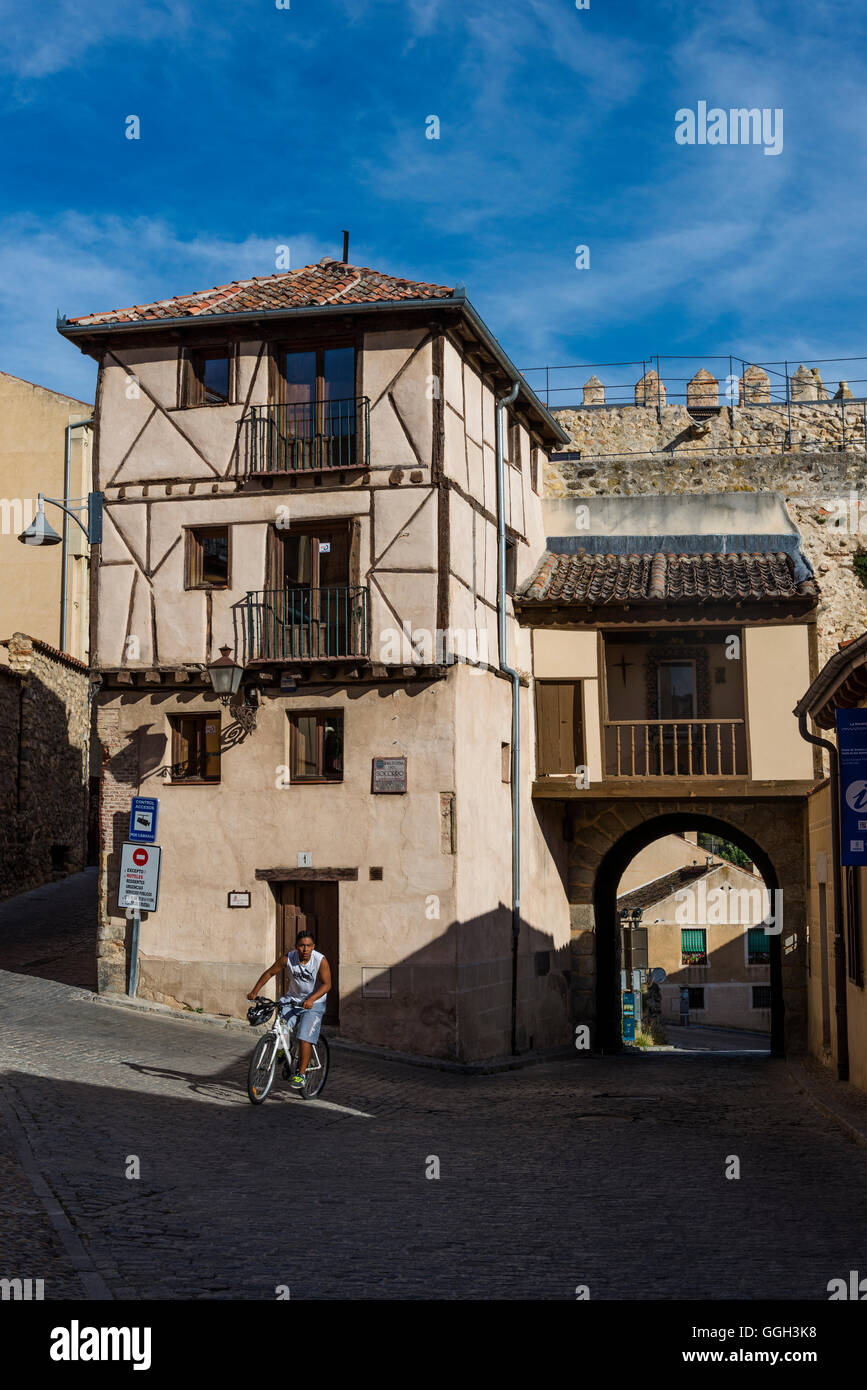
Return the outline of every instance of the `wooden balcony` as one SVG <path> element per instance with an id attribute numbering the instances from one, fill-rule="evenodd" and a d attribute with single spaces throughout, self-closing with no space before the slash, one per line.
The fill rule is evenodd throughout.
<path id="1" fill-rule="evenodd" d="M 609 721 L 604 724 L 604 766 L 606 779 L 665 778 L 744 778 L 748 772 L 745 720 L 741 718 L 718 719 Z"/>

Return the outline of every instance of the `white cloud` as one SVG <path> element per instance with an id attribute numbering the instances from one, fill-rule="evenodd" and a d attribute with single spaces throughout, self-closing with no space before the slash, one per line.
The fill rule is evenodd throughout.
<path id="1" fill-rule="evenodd" d="M 292 267 L 313 263 L 336 249 L 277 228 L 273 238 L 249 235 L 239 242 L 206 235 L 185 239 L 163 221 L 145 218 L 94 217 L 70 211 L 48 226 L 30 215 L 0 220 L 0 257 L 5 269 L 0 288 L 0 314 L 4 322 L 2 370 L 77 395 L 94 390 L 95 366 L 55 332 L 56 310 L 71 317 L 144 303 L 250 277 L 275 273 L 275 247 L 289 244 Z"/>

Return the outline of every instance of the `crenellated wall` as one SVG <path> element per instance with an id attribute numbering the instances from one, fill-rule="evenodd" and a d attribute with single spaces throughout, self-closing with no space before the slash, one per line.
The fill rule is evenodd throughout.
<path id="1" fill-rule="evenodd" d="M 707 418 L 693 419 L 684 405 L 628 405 L 583 407 L 553 411 L 572 439 L 566 450 L 580 457 L 553 458 L 546 469 L 545 494 L 550 497 L 647 494 L 652 493 L 779 492 L 784 496 L 789 513 L 801 533 L 805 552 L 814 568 L 821 594 L 818 616 L 819 655 L 823 662 L 841 643 L 867 628 L 867 594 L 854 565 L 855 556 L 867 550 L 867 465 L 864 448 L 863 402 L 804 401 L 791 404 L 792 448 L 784 447 L 789 412 L 785 404 L 725 406 Z M 842 408 L 846 419 L 846 451 L 842 451 Z"/>

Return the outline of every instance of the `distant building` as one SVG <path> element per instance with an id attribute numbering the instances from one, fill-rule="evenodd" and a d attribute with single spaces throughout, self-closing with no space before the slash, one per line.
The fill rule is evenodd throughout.
<path id="1" fill-rule="evenodd" d="M 66 448 L 67 426 L 92 418 L 92 405 L 0 371 L 0 607 L 0 639 L 22 631 L 59 650 L 61 643 L 63 602 L 64 548 L 66 552 L 65 652 L 86 664 L 89 638 L 89 553 L 85 537 L 72 518 L 66 526 L 66 545 L 34 546 L 20 544 L 18 537 L 34 517 L 38 492 L 55 499 L 69 498 L 85 499 L 91 490 L 91 428 L 85 427 L 69 431 L 69 470 L 66 478 Z M 54 529 L 63 535 L 65 516 L 59 508 L 46 505 L 46 517 Z"/>
<path id="2" fill-rule="evenodd" d="M 92 417 L 90 404 L 0 371 L 0 671 L 0 897 L 7 897 L 84 867 L 95 844 L 94 826 L 89 827 L 89 787 L 97 794 L 99 764 L 95 759 L 90 779 L 91 738 L 88 729 L 90 710 L 88 677 L 90 566 L 89 548 L 80 527 L 59 508 L 46 503 L 46 518 L 63 540 L 54 546 L 21 544 L 18 538 L 35 516 L 38 494 L 78 505 L 91 492 L 91 427 L 69 428 Z"/>
<path id="3" fill-rule="evenodd" d="M 617 898 L 618 912 L 641 913 L 639 926 L 630 930 L 640 933 L 648 969 L 662 967 L 667 973 L 661 988 L 663 1022 L 679 1023 L 681 989 L 689 989 L 689 1016 L 692 1023 L 770 1033 L 770 937 L 760 922 L 774 907 L 759 876 L 710 856 L 696 864 L 683 865 Z"/>

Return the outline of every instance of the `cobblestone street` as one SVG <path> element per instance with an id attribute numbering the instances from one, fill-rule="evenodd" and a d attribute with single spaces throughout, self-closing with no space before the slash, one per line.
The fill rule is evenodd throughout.
<path id="1" fill-rule="evenodd" d="M 255 1034 L 106 1004 L 79 987 L 5 971 L 0 976 L 4 1110 L 0 1135 L 5 1275 L 46 1279 L 46 1298 L 83 1297 L 103 1287 L 115 1298 L 274 1299 L 277 1286 L 289 1285 L 292 1298 L 573 1299 L 578 1284 L 588 1284 L 592 1299 L 827 1299 L 827 1280 L 863 1266 L 867 1241 L 867 1149 L 811 1101 L 809 1092 L 834 1097 L 841 1091 L 822 1069 L 763 1058 L 693 1054 L 567 1059 L 481 1077 L 438 1071 L 335 1047 L 324 1101 L 305 1104 L 278 1082 L 271 1100 L 256 1110 L 247 1101 L 244 1078 Z M 867 1098 L 843 1088 L 866 1133 Z M 24 1166 L 29 1153 L 47 1185 L 40 1199 Z M 740 1158 L 740 1180 L 724 1177 L 729 1154 Z M 54 1226 L 45 1217 L 46 1193 L 60 1204 Z M 140 1179 L 125 1177 L 129 1156 L 140 1159 Z M 440 1161 L 439 1180 L 424 1176 L 432 1155 Z"/>

